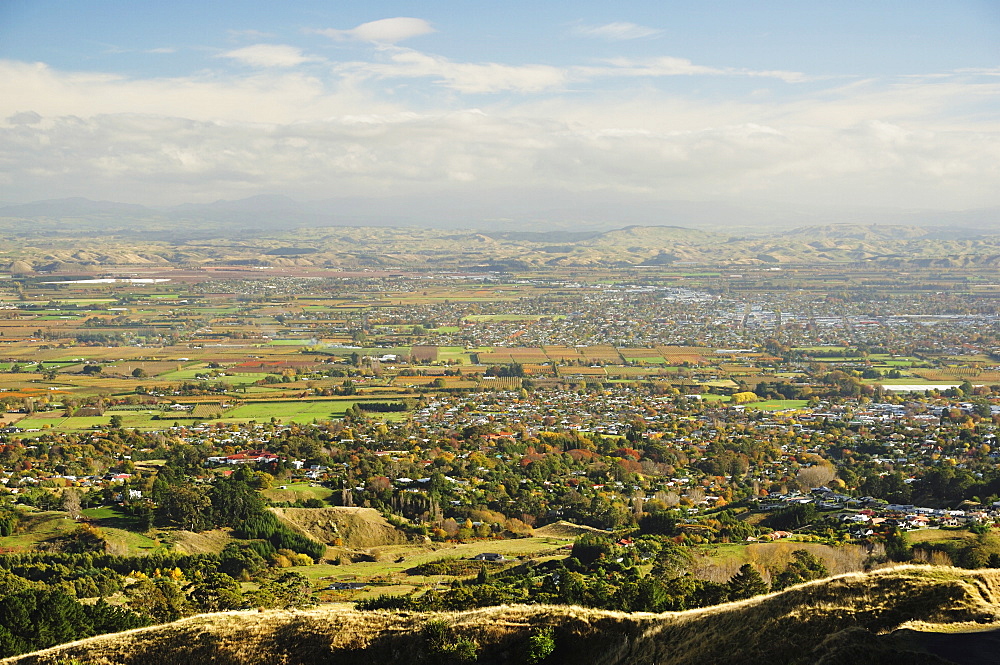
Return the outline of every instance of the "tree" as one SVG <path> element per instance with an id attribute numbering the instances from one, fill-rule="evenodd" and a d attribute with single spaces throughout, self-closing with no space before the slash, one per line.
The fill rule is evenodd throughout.
<path id="1" fill-rule="evenodd" d="M 286 572 L 273 579 L 261 583 L 256 591 L 248 593 L 248 600 L 253 605 L 262 607 L 297 608 L 308 606 L 314 604 L 315 600 L 312 594 L 312 585 L 302 574 L 291 572 Z"/>
<path id="2" fill-rule="evenodd" d="M 147 377 L 147 374 L 143 368 L 139 367 L 132 371 L 132 376 L 136 378 L 143 378 Z"/>
<path id="3" fill-rule="evenodd" d="M 732 577 L 727 584 L 728 588 L 728 593 L 730 600 L 740 600 L 767 593 L 769 589 L 768 585 L 763 579 L 761 575 L 751 564 L 747 563 L 740 568 L 737 574 Z"/>
<path id="4" fill-rule="evenodd" d="M 898 562 L 909 561 L 912 557 L 912 552 L 906 534 L 902 531 L 895 527 L 891 527 L 884 536 L 886 555 L 890 560 Z"/>
<path id="5" fill-rule="evenodd" d="M 191 531 L 200 531 L 211 527 L 211 500 L 200 489 L 185 485 L 167 487 L 160 502 L 158 512 L 166 522 Z"/>
<path id="6" fill-rule="evenodd" d="M 526 660 L 529 664 L 533 664 L 542 662 L 555 650 L 556 646 L 553 627 L 544 627 L 529 636 L 526 656 Z"/>
<path id="7" fill-rule="evenodd" d="M 756 393 L 747 391 L 748 392 L 738 392 L 732 395 L 731 403 L 739 405 L 758 401 L 760 398 Z"/>
<path id="8" fill-rule="evenodd" d="M 224 573 L 214 572 L 206 575 L 203 579 L 193 583 L 188 589 L 189 600 L 196 605 L 200 611 L 211 612 L 238 609 L 245 605 L 239 581 Z"/>
<path id="9" fill-rule="evenodd" d="M 252 544 L 242 547 L 234 542 L 229 544 L 221 551 L 219 570 L 229 576 L 235 578 L 247 579 L 251 575 L 258 573 L 266 567 L 266 562 L 260 552 Z M 269 546 L 268 542 L 262 545 Z"/>
<path id="10" fill-rule="evenodd" d="M 124 608 L 109 604 L 101 597 L 97 603 L 88 607 L 87 612 L 92 623 L 95 634 L 118 632 L 148 625 L 149 621 L 145 619 L 140 615 Z"/>
<path id="11" fill-rule="evenodd" d="M 119 415 L 111 415 L 109 422 L 109 426 L 114 429 L 121 429 L 123 422 L 123 418 Z"/>
<path id="12" fill-rule="evenodd" d="M 223 478 L 216 481 L 211 490 L 211 501 L 216 518 L 213 522 L 225 526 L 237 526 L 252 516 L 260 514 L 266 510 L 259 494 L 251 486 L 249 482 L 254 473 L 245 467 L 238 470 L 228 479 Z"/>
<path id="13" fill-rule="evenodd" d="M 655 577 L 662 579 L 672 579 L 681 577 L 688 573 L 694 562 L 694 558 L 691 553 L 689 548 L 675 545 L 668 545 L 661 548 L 656 557 L 651 573 Z"/>
<path id="14" fill-rule="evenodd" d="M 585 565 L 589 565 L 602 556 L 608 554 L 611 548 L 611 542 L 609 537 L 602 534 L 594 533 L 584 533 L 576 539 L 573 545 L 571 556 L 577 559 Z"/>
<path id="15" fill-rule="evenodd" d="M 677 516 L 673 511 L 655 511 L 645 514 L 639 521 L 639 526 L 643 533 L 672 536 L 676 533 L 678 521 Z"/>
<path id="16" fill-rule="evenodd" d="M 79 491 L 71 488 L 64 491 L 62 497 L 62 505 L 64 510 L 68 512 L 73 519 L 75 519 L 80 515 L 81 505 L 81 496 Z"/>
<path id="17" fill-rule="evenodd" d="M 774 579 L 772 585 L 774 589 L 783 589 L 796 584 L 828 576 L 829 572 L 824 563 L 807 550 L 799 549 L 792 553 L 793 559 L 784 570 L 779 573 Z"/>
<path id="18" fill-rule="evenodd" d="M 833 466 L 828 462 L 825 461 L 811 466 L 801 468 L 797 473 L 796 480 L 800 488 L 804 491 L 817 487 L 825 486 L 837 478 L 837 473 Z"/>
<path id="19" fill-rule="evenodd" d="M 126 589 L 126 594 L 129 598 L 128 606 L 157 622 L 167 622 L 176 620 L 189 613 L 189 607 L 184 593 L 175 581 L 167 578 L 160 578 L 156 580 L 145 579 L 140 580 Z"/>
<path id="20" fill-rule="evenodd" d="M 0 599 L 0 657 L 6 657 L 67 642 L 94 634 L 93 626 L 83 605 L 61 591 L 52 589 L 28 589 Z"/>

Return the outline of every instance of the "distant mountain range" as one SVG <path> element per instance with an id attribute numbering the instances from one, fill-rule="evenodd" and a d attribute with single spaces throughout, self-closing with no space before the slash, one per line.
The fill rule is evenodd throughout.
<path id="1" fill-rule="evenodd" d="M 869 208 L 811 208 L 761 203 L 735 205 L 723 202 L 667 201 L 636 197 L 614 192 L 560 192 L 521 190 L 495 190 L 473 198 L 466 194 L 433 193 L 379 198 L 367 197 L 335 198 L 305 202 L 278 195 L 260 195 L 238 200 L 220 200 L 212 203 L 159 207 L 75 198 L 55 199 L 0 207 L 0 227 L 10 228 L 25 220 L 41 222 L 38 232 L 54 233 L 90 229 L 203 234 L 223 230 L 271 231 L 334 226 L 413 226 L 444 229 L 481 229 L 495 232 L 551 231 L 597 232 L 629 226 L 676 226 L 751 236 L 770 234 L 776 230 L 837 224 L 947 227 L 947 238 L 967 237 L 1000 231 L 1000 207 L 959 211 L 897 210 Z"/>

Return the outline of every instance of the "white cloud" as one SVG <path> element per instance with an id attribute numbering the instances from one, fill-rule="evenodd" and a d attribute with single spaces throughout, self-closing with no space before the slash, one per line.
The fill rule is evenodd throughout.
<path id="1" fill-rule="evenodd" d="M 242 77 L 223 77 L 210 74 L 188 77 L 141 79 L 91 72 L 61 72 L 43 64 L 0 60 L 0 119 L 20 112 L 33 111 L 47 118 L 66 116 L 90 117 L 103 114 L 143 114 L 201 120 L 254 123 L 290 123 L 361 112 L 392 113 L 400 110 L 397 105 L 376 100 L 344 83 L 333 87 L 315 77 L 284 69 L 269 70 Z"/>
<path id="2" fill-rule="evenodd" d="M 639 25 L 628 22 L 614 22 L 597 26 L 577 25 L 572 29 L 575 34 L 587 37 L 594 37 L 614 41 L 620 41 L 638 39 L 656 36 L 662 33 L 662 30 Z"/>
<path id="3" fill-rule="evenodd" d="M 605 59 L 603 67 L 581 67 L 578 71 L 589 76 L 657 76 L 708 75 L 717 75 L 725 73 L 724 70 L 705 66 L 696 65 L 687 59 L 664 56 L 639 60 L 624 58 Z"/>
<path id="4" fill-rule="evenodd" d="M 378 43 L 391 44 L 410 38 L 435 32 L 434 28 L 426 21 L 418 18 L 404 17 L 395 17 L 364 23 L 349 30 L 325 29 L 313 31 L 335 39 L 351 39 Z"/>
<path id="5" fill-rule="evenodd" d="M 539 64 L 511 65 L 489 62 L 479 63 L 457 62 L 439 56 L 397 46 L 383 46 L 378 51 L 384 58 L 380 61 L 361 61 L 338 63 L 334 70 L 342 75 L 358 78 L 393 79 L 430 79 L 437 84 L 462 93 L 478 94 L 507 92 L 534 93 L 566 89 L 571 85 L 603 79 L 624 78 L 655 78 L 673 76 L 715 76 L 775 78 L 790 83 L 808 80 L 802 73 L 783 71 L 760 71 L 731 68 L 719 68 L 697 65 L 686 59 L 670 57 L 663 57 L 637 60 L 624 58 L 610 59 L 598 66 L 581 66 L 559 67 Z"/>
<path id="6" fill-rule="evenodd" d="M 357 76 L 383 78 L 428 78 L 443 86 L 460 92 L 474 94 L 513 91 L 524 93 L 541 91 L 559 87 L 565 84 L 568 74 L 565 69 L 544 65 L 531 65 L 515 66 L 496 63 L 463 63 L 401 47 L 385 47 L 382 52 L 388 56 L 388 61 L 379 63 L 363 62 L 343 63 L 337 67 L 338 71 Z"/>
<path id="7" fill-rule="evenodd" d="M 152 54 L 171 54 L 176 52 L 176 49 L 171 47 L 161 47 L 159 48 L 155 48 L 147 50 L 146 52 Z"/>
<path id="8" fill-rule="evenodd" d="M 221 53 L 218 57 L 233 59 L 255 67 L 275 67 L 284 68 L 293 67 L 304 63 L 320 61 L 319 58 L 305 56 L 299 48 L 287 45 L 265 44 L 257 44 Z"/>
<path id="9" fill-rule="evenodd" d="M 608 59 L 603 67 L 582 67 L 576 68 L 581 74 L 590 77 L 604 76 L 611 77 L 617 76 L 640 77 L 685 76 L 702 75 L 717 76 L 756 77 L 776 78 L 790 83 L 806 81 L 808 77 L 802 73 L 789 71 L 761 71 L 728 67 L 722 68 L 697 65 L 687 59 L 665 56 L 641 59 L 620 58 Z"/>
<path id="10" fill-rule="evenodd" d="M 240 76 L 209 74 L 183 78 L 137 79 L 100 73 L 64 72 L 42 65 L 0 60 L 0 120 L 0 198 L 36 199 L 76 195 L 101 198 L 169 203 L 237 197 L 268 190 L 305 198 L 438 191 L 450 187 L 476 187 L 474 191 L 523 187 L 635 192 L 666 199 L 752 197 L 915 207 L 970 207 L 1000 204 L 996 184 L 1000 179 L 1000 120 L 981 110 L 993 108 L 1000 97 L 1000 83 L 954 79 L 894 84 L 872 81 L 825 87 L 791 88 L 781 95 L 732 97 L 720 102 L 658 91 L 650 85 L 604 93 L 561 92 L 586 77 L 625 75 L 719 75 L 683 59 L 608 62 L 610 73 L 537 66 L 521 67 L 491 63 L 459 63 L 399 47 L 382 47 L 380 63 L 346 63 L 332 81 L 282 67 Z M 460 95 L 427 94 L 419 107 L 406 101 L 404 85 L 393 102 L 373 80 L 404 76 L 419 92 L 418 78 L 459 92 L 546 91 L 544 96 L 497 95 L 475 111 L 465 109 Z"/>

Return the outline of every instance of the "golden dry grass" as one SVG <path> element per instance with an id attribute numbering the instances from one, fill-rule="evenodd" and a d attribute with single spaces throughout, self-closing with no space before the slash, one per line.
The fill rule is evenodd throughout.
<path id="1" fill-rule="evenodd" d="M 283 521 L 299 532 L 315 540 L 331 545 L 336 543 L 347 547 L 360 549 L 402 544 L 407 542 L 406 535 L 388 523 L 378 511 L 371 508 L 329 507 L 316 509 L 300 508 L 272 508 L 273 512 Z"/>
<path id="2" fill-rule="evenodd" d="M 173 546 L 179 553 L 194 554 L 218 554 L 232 539 L 229 528 L 199 532 L 194 532 L 183 530 L 173 531 Z"/>
<path id="3" fill-rule="evenodd" d="M 532 534 L 536 536 L 569 539 L 573 539 L 585 533 L 608 533 L 599 529 L 583 525 L 579 525 L 566 521 L 559 521 L 534 530 Z"/>
<path id="4" fill-rule="evenodd" d="M 433 618 L 447 621 L 452 639 L 467 637 L 478 642 L 480 663 L 523 664 L 529 636 L 546 626 L 554 627 L 556 650 L 546 662 L 604 665 L 693 665 L 705 663 L 760 665 L 836 662 L 868 663 L 941 662 L 926 650 L 931 644 L 940 649 L 959 648 L 964 635 L 979 635 L 984 627 L 996 628 L 1000 613 L 1000 571 L 903 566 L 865 574 L 849 574 L 794 587 L 783 592 L 710 608 L 663 614 L 630 614 L 562 606 L 502 606 L 457 613 L 355 612 L 338 605 L 302 611 L 237 612 L 196 616 L 167 625 L 98 637 L 3 661 L 7 664 L 55 664 L 70 658 L 93 664 L 224 663 L 231 665 L 334 663 L 343 664 L 445 662 L 430 652 L 420 630 Z M 929 638 L 950 631 L 954 634 L 946 642 Z"/>

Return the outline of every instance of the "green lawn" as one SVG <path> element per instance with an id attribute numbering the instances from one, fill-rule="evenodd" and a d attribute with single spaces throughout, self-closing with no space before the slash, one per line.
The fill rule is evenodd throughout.
<path id="1" fill-rule="evenodd" d="M 139 532 L 139 524 L 136 518 L 114 507 L 104 506 L 103 507 L 84 509 L 81 513 L 95 522 L 105 539 L 110 543 L 126 550 L 130 553 L 137 554 L 146 552 L 163 546 L 162 543 Z"/>
<path id="2" fill-rule="evenodd" d="M 251 420 L 264 421 L 274 417 L 286 422 L 308 423 L 315 419 L 323 420 L 342 417 L 348 408 L 359 402 L 370 401 L 348 399 L 343 400 L 309 401 L 258 402 L 245 404 L 225 413 L 224 422 L 233 422 Z M 375 419 L 390 420 L 400 420 L 406 417 L 406 412 L 392 412 L 371 414 Z"/>
<path id="3" fill-rule="evenodd" d="M 754 408 L 767 411 L 774 411 L 788 409 L 798 409 L 805 408 L 808 404 L 808 400 L 765 400 L 767 401 L 756 402 L 745 404 L 749 408 Z"/>
<path id="4" fill-rule="evenodd" d="M 211 422 L 242 423 L 251 420 L 262 422 L 274 417 L 286 422 L 308 423 L 316 420 L 341 419 L 347 409 L 358 403 L 373 401 L 372 399 L 302 400 L 250 402 L 225 412 L 222 419 L 211 419 Z M 66 432 L 109 428 L 111 416 L 121 416 L 123 429 L 158 430 L 168 427 L 176 420 L 191 421 L 190 412 L 178 413 L 156 410 L 139 411 L 107 411 L 104 416 L 65 417 L 59 412 L 49 412 L 28 417 L 18 422 L 17 427 L 55 432 Z M 408 416 L 407 412 L 370 413 L 374 419 L 392 421 L 403 420 Z M 246 395 L 269 392 L 267 390 L 250 388 Z M 388 395 L 374 399 L 378 401 L 391 400 L 395 395 Z"/>
<path id="5" fill-rule="evenodd" d="M 84 516 L 94 520 L 119 519 L 126 517 L 126 515 L 116 508 L 106 506 L 95 508 L 88 508 L 81 511 Z"/>
<path id="6" fill-rule="evenodd" d="M 113 545 L 117 544 L 125 548 L 129 553 L 136 554 L 142 554 L 158 548 L 165 547 L 164 544 L 145 535 L 134 531 L 117 528 L 101 526 L 101 530 L 102 534 L 109 543 Z"/>
<path id="7" fill-rule="evenodd" d="M 113 414 L 122 418 L 122 428 L 133 428 L 143 430 L 151 430 L 162 429 L 169 426 L 171 414 L 157 410 L 148 411 L 108 411 L 102 416 L 71 417 L 67 418 L 57 414 L 51 414 L 47 417 L 31 417 L 23 419 L 17 423 L 18 427 L 25 429 L 43 429 L 54 432 L 67 432 L 110 427 L 110 419 Z M 153 420 L 153 415 L 161 415 L 162 420 Z"/>
<path id="8" fill-rule="evenodd" d="M 48 540 L 69 534 L 76 530 L 79 525 L 64 512 L 52 511 L 40 511 L 28 510 L 24 515 L 24 528 L 23 532 L 10 536 L 0 538 L 0 548 L 10 548 L 21 551 L 35 549 L 38 544 Z"/>

